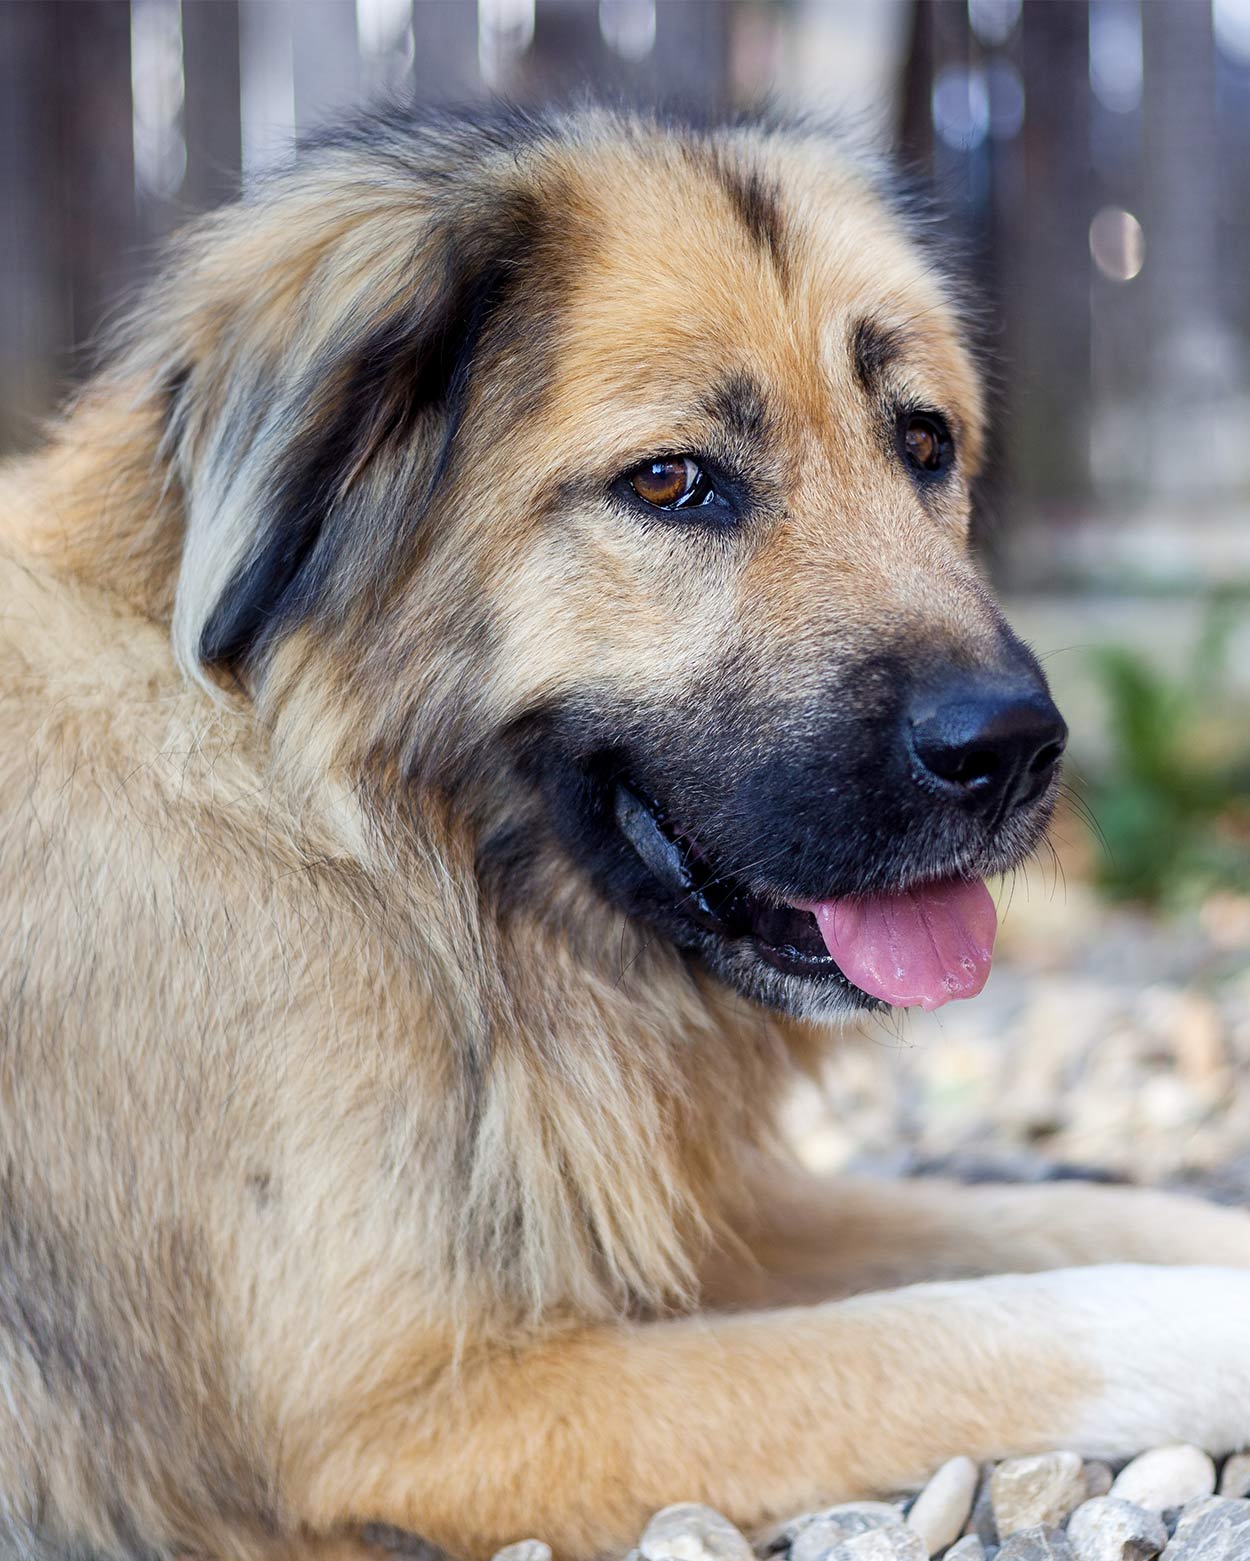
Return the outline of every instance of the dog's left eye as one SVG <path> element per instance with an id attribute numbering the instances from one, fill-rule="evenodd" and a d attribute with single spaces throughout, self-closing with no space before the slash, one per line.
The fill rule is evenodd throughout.
<path id="1" fill-rule="evenodd" d="M 699 463 L 689 456 L 672 456 L 645 461 L 625 474 L 634 493 L 652 507 L 665 510 L 683 509 L 708 503 L 716 497 L 714 488 Z"/>

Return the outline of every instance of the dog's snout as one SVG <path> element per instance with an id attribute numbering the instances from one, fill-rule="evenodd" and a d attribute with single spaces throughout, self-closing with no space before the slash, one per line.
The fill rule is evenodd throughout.
<path id="1" fill-rule="evenodd" d="M 907 717 L 908 741 L 922 780 L 929 786 L 936 782 L 947 795 L 988 818 L 998 820 L 1037 797 L 1049 782 L 1066 744 L 1068 728 L 1043 685 L 1034 682 L 955 686 L 914 701 Z"/>

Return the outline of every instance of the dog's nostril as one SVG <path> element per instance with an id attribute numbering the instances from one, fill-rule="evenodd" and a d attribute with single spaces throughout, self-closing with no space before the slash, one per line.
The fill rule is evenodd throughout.
<path id="1" fill-rule="evenodd" d="M 1036 776 L 1054 767 L 1062 756 L 1065 746 L 1063 741 L 1057 740 L 1047 744 L 1039 750 L 1030 765 L 1030 772 Z"/>
<path id="2" fill-rule="evenodd" d="M 1001 765 L 999 758 L 994 752 L 983 748 L 973 748 L 965 753 L 954 749 L 954 759 L 948 770 L 941 768 L 945 755 L 935 755 L 936 763 L 929 761 L 929 767 L 953 782 L 968 787 L 981 787 L 992 782 Z"/>
<path id="3" fill-rule="evenodd" d="M 945 794 L 986 815 L 1002 814 L 1038 795 L 1062 754 L 1066 740 L 1066 726 L 1043 687 L 1013 688 L 994 685 L 959 689 L 940 700 L 927 699 L 925 706 L 910 713 L 909 728 L 910 746 L 922 780 L 939 783 Z"/>

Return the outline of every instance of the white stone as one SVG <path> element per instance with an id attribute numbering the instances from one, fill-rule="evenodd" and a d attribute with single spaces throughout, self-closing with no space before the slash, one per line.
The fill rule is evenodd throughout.
<path id="1" fill-rule="evenodd" d="M 930 1557 L 954 1542 L 961 1534 L 970 1514 L 978 1478 L 978 1466 L 968 1457 L 956 1457 L 941 1466 L 916 1499 L 907 1515 L 906 1523 L 921 1539 Z"/>
<path id="2" fill-rule="evenodd" d="M 552 1550 L 545 1542 L 535 1539 L 525 1539 L 508 1544 L 495 1553 L 493 1561 L 552 1561 Z"/>
<path id="3" fill-rule="evenodd" d="M 1218 1490 L 1221 1497 L 1242 1498 L 1250 1497 L 1250 1451 L 1235 1454 L 1226 1461 L 1221 1474 Z"/>
<path id="4" fill-rule="evenodd" d="M 966 1526 L 967 1532 L 977 1536 L 987 1551 L 997 1547 L 999 1538 L 994 1518 L 991 1496 L 992 1477 L 994 1465 L 988 1463 L 981 1466 L 977 1488 L 974 1498 L 971 1515 Z"/>
<path id="5" fill-rule="evenodd" d="M 753 1552 L 744 1535 L 726 1518 L 711 1508 L 693 1503 L 683 1503 L 667 1507 L 654 1515 L 645 1528 L 638 1547 L 645 1561 L 754 1561 Z"/>
<path id="6" fill-rule="evenodd" d="M 946 1553 L 943 1561 L 985 1561 L 985 1548 L 980 1538 L 975 1534 L 968 1534 L 956 1542 Z"/>
<path id="7" fill-rule="evenodd" d="M 1197 1500 L 1181 1514 L 1174 1534 L 1163 1554 L 1162 1561 L 1245 1561 L 1250 1554 L 1250 1501 L 1213 1497 Z"/>
<path id="8" fill-rule="evenodd" d="M 990 1487 L 992 1508 L 999 1536 L 1002 1541 L 1019 1530 L 1061 1525 L 1070 1513 L 1087 1498 L 1082 1459 L 1075 1452 L 1061 1451 L 1031 1457 L 1008 1460 L 998 1465 L 993 1472 Z"/>
<path id="9" fill-rule="evenodd" d="M 1087 1496 L 1091 1499 L 1107 1495 L 1114 1481 L 1114 1475 L 1110 1465 L 1100 1460 L 1091 1460 L 1085 1462 L 1084 1469 Z"/>
<path id="10" fill-rule="evenodd" d="M 898 1508 L 888 1503 L 864 1501 L 840 1504 L 818 1513 L 799 1530 L 791 1545 L 789 1561 L 824 1561 L 844 1542 L 865 1532 L 887 1526 L 902 1527 L 902 1517 Z"/>
<path id="11" fill-rule="evenodd" d="M 1167 1529 L 1158 1514 L 1116 1497 L 1104 1496 L 1087 1501 L 1072 1514 L 1067 1529 L 1068 1539 L 1079 1561 L 1151 1561 L 1161 1553 L 1168 1541 Z"/>
<path id="12" fill-rule="evenodd" d="M 1062 1529 L 1050 1526 L 1034 1525 L 1018 1531 L 1007 1539 L 998 1552 L 996 1561 L 1073 1561 L 1073 1552 Z"/>
<path id="13" fill-rule="evenodd" d="M 844 1541 L 829 1553 L 828 1561 L 929 1561 L 924 1545 L 919 1536 L 899 1522 L 865 1530 Z"/>
<path id="14" fill-rule="evenodd" d="M 1216 1478 L 1214 1462 L 1203 1450 L 1188 1444 L 1176 1444 L 1150 1450 L 1133 1459 L 1121 1472 L 1112 1485 L 1110 1494 L 1155 1512 L 1177 1507 L 1215 1492 Z"/>

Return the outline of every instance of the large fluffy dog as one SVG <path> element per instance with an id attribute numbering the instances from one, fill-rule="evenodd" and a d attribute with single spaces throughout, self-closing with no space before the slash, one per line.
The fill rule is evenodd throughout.
<path id="1" fill-rule="evenodd" d="M 979 876 L 1020 860 L 1044 827 L 1064 732 L 1035 663 L 1004 625 L 964 553 L 983 409 L 946 284 L 869 166 L 804 129 L 690 130 L 590 113 L 541 121 L 364 122 L 311 148 L 292 171 L 191 231 L 110 361 L 40 452 L 3 474 L 0 646 L 0 1016 L 0 1528 L 18 1554 L 259 1557 L 385 1522 L 473 1556 L 533 1531 L 580 1557 L 622 1546 L 656 1505 L 700 1497 L 747 1525 L 818 1500 L 902 1486 L 955 1450 L 986 1456 L 1062 1443 L 1109 1454 L 1177 1436 L 1224 1448 L 1250 1435 L 1250 1218 L 1128 1191 L 805 1185 L 770 1142 L 770 1111 L 794 1069 L 813 1065 L 840 1015 L 872 1001 L 933 1004 L 981 983 L 992 930 Z"/>

